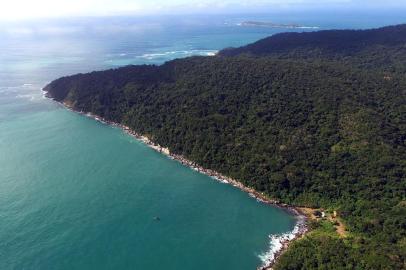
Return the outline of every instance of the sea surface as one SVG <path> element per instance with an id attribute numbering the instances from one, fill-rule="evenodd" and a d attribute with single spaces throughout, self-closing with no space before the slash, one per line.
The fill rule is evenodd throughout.
<path id="1" fill-rule="evenodd" d="M 121 131 L 72 112 L 43 97 L 41 88 L 52 80 L 65 75 L 117 67 L 130 64 L 160 64 L 171 59 L 196 55 L 212 55 L 224 47 L 243 45 L 278 32 L 289 31 L 314 31 L 314 29 L 276 29 L 264 27 L 245 27 L 238 24 L 247 20 L 272 21 L 278 23 L 295 23 L 320 29 L 339 28 L 369 28 L 402 22 L 402 15 L 392 16 L 364 14 L 353 16 L 326 16 L 286 14 L 282 15 L 258 15 L 135 17 L 79 18 L 0 23 L 0 269 L 193 269 L 256 269 L 275 246 L 275 237 L 291 232 L 295 227 L 296 219 L 284 210 L 262 204 L 243 192 L 192 170 L 158 153 Z"/>

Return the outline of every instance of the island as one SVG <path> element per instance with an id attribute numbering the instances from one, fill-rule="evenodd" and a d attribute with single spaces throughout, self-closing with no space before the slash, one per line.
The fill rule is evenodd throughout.
<path id="1" fill-rule="evenodd" d="M 279 28 L 291 28 L 296 29 L 294 28 L 311 29 L 316 29 L 319 27 L 313 26 L 305 26 L 297 24 L 280 24 L 271 22 L 251 21 L 244 21 L 238 24 L 240 26 L 259 27 Z"/>
<path id="2" fill-rule="evenodd" d="M 403 269 L 405 265 L 406 225 L 406 24 L 366 30 L 334 30 L 300 33 L 281 33 L 239 48 L 228 48 L 211 57 L 192 57 L 170 61 L 160 65 L 138 65 L 59 78 L 45 87 L 47 96 L 73 110 L 119 126 L 162 152 L 198 169 L 231 183 L 267 202 L 291 208 L 306 216 L 306 234 L 284 240 L 274 259 L 260 269 Z"/>

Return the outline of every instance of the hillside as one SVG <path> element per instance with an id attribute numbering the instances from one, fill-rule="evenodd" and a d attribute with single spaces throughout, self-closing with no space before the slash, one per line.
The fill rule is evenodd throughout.
<path id="1" fill-rule="evenodd" d="M 311 55 L 317 51 L 322 55 L 356 55 L 363 50 L 375 46 L 389 46 L 406 45 L 406 25 L 398 25 L 396 26 L 390 26 L 376 29 L 364 30 L 328 30 L 312 32 L 294 33 L 280 33 L 239 48 L 230 48 L 222 50 L 219 54 L 225 56 L 233 56 L 246 53 L 247 54 L 261 56 L 273 54 L 288 54 L 297 51 L 302 51 L 304 54 Z"/>
<path id="2" fill-rule="evenodd" d="M 279 34 L 242 48 L 222 51 L 218 57 L 194 57 L 168 62 L 161 66 L 134 66 L 61 78 L 45 87 L 49 97 L 72 106 L 75 110 L 94 113 L 112 121 L 123 123 L 139 133 L 205 167 L 219 171 L 286 203 L 337 211 L 349 231 L 347 238 L 340 238 L 326 221 L 312 222 L 313 232 L 304 239 L 296 242 L 281 258 L 275 269 L 400 269 L 405 267 L 406 237 L 406 80 L 404 73 L 406 63 L 402 57 L 406 39 L 406 25 L 363 31 L 326 31 L 298 34 Z"/>
<path id="3" fill-rule="evenodd" d="M 364 68 L 373 68 L 378 66 L 391 70 L 395 67 L 400 68 L 405 72 L 405 66 L 401 64 L 406 62 L 406 25 L 390 26 L 376 29 L 364 30 L 329 30 L 313 32 L 293 33 L 282 33 L 263 39 L 251 44 L 238 48 L 228 48 L 219 52 L 219 56 L 234 56 L 243 54 L 256 57 L 267 56 L 271 56 L 284 59 L 290 58 L 299 59 L 321 59 L 338 60 L 356 66 Z"/>

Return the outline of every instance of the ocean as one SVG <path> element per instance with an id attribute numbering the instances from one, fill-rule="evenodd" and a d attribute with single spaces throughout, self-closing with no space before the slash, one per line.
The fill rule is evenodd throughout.
<path id="1" fill-rule="evenodd" d="M 214 269 L 255 269 L 271 256 L 277 246 L 278 236 L 287 236 L 295 227 L 297 219 L 282 209 L 263 204 L 236 188 L 216 181 L 158 153 L 120 130 L 67 110 L 54 102 L 44 98 L 41 88 L 57 77 L 83 72 L 113 68 L 131 64 L 160 64 L 171 59 L 196 55 L 212 55 L 222 48 L 243 45 L 273 34 L 286 31 L 314 31 L 314 29 L 279 29 L 238 25 L 243 21 L 252 20 L 299 24 L 320 29 L 377 27 L 402 22 L 402 17 L 365 14 L 361 16 L 321 16 L 292 14 L 276 15 L 236 15 L 137 17 L 74 18 L 0 23 L 0 269 Z"/>

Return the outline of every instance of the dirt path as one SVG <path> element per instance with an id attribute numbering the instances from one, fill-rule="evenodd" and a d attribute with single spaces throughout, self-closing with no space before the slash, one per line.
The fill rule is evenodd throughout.
<path id="1" fill-rule="evenodd" d="M 339 236 L 343 238 L 347 237 L 347 233 L 346 228 L 342 221 L 338 218 L 337 217 L 329 216 L 328 219 L 332 222 L 337 224 L 336 226 L 335 224 L 336 231 L 339 235 Z"/>

